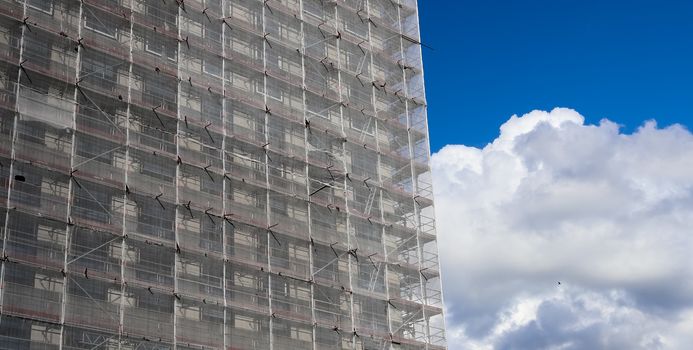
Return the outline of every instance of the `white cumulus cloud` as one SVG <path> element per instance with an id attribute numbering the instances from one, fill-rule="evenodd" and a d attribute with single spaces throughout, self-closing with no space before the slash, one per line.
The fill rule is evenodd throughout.
<path id="1" fill-rule="evenodd" d="M 514 116 L 501 126 L 499 137 L 482 149 L 460 145 L 448 145 L 432 156 L 432 162 L 444 289 L 448 316 L 448 336 L 451 349 L 688 349 L 693 345 L 693 134 L 678 124 L 661 128 L 653 121 L 646 122 L 632 134 L 622 134 L 617 124 L 604 119 L 598 126 L 585 124 L 584 118 L 574 110 L 558 108 L 549 112 L 534 111 L 520 117 Z"/>

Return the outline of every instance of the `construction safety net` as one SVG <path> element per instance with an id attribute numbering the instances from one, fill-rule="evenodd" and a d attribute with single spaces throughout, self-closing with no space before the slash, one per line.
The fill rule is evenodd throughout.
<path id="1" fill-rule="evenodd" d="M 0 349 L 402 349 L 446 349 L 429 161 L 430 157 L 416 0 L 0 0 Z"/>

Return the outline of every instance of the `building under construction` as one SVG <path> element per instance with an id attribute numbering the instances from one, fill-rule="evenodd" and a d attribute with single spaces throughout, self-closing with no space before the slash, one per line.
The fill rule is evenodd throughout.
<path id="1" fill-rule="evenodd" d="M 0 349 L 446 349 L 430 173 L 426 113 L 416 0 L 0 0 L 0 215 L 2 263 L 0 274 Z"/>

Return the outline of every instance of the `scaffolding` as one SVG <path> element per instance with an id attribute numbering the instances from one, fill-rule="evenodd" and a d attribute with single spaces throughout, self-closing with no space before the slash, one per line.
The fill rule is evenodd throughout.
<path id="1" fill-rule="evenodd" d="M 416 0 L 0 0 L 0 349 L 277 349 L 446 349 L 431 183 L 425 98 Z"/>

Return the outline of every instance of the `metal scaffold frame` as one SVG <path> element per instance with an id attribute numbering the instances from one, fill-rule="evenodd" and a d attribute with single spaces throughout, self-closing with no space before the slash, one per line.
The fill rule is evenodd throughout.
<path id="1" fill-rule="evenodd" d="M 0 159 L 0 252 L 0 348 L 93 349 L 442 349 L 446 348 L 430 174 L 426 109 L 416 0 L 0 0 Z"/>

